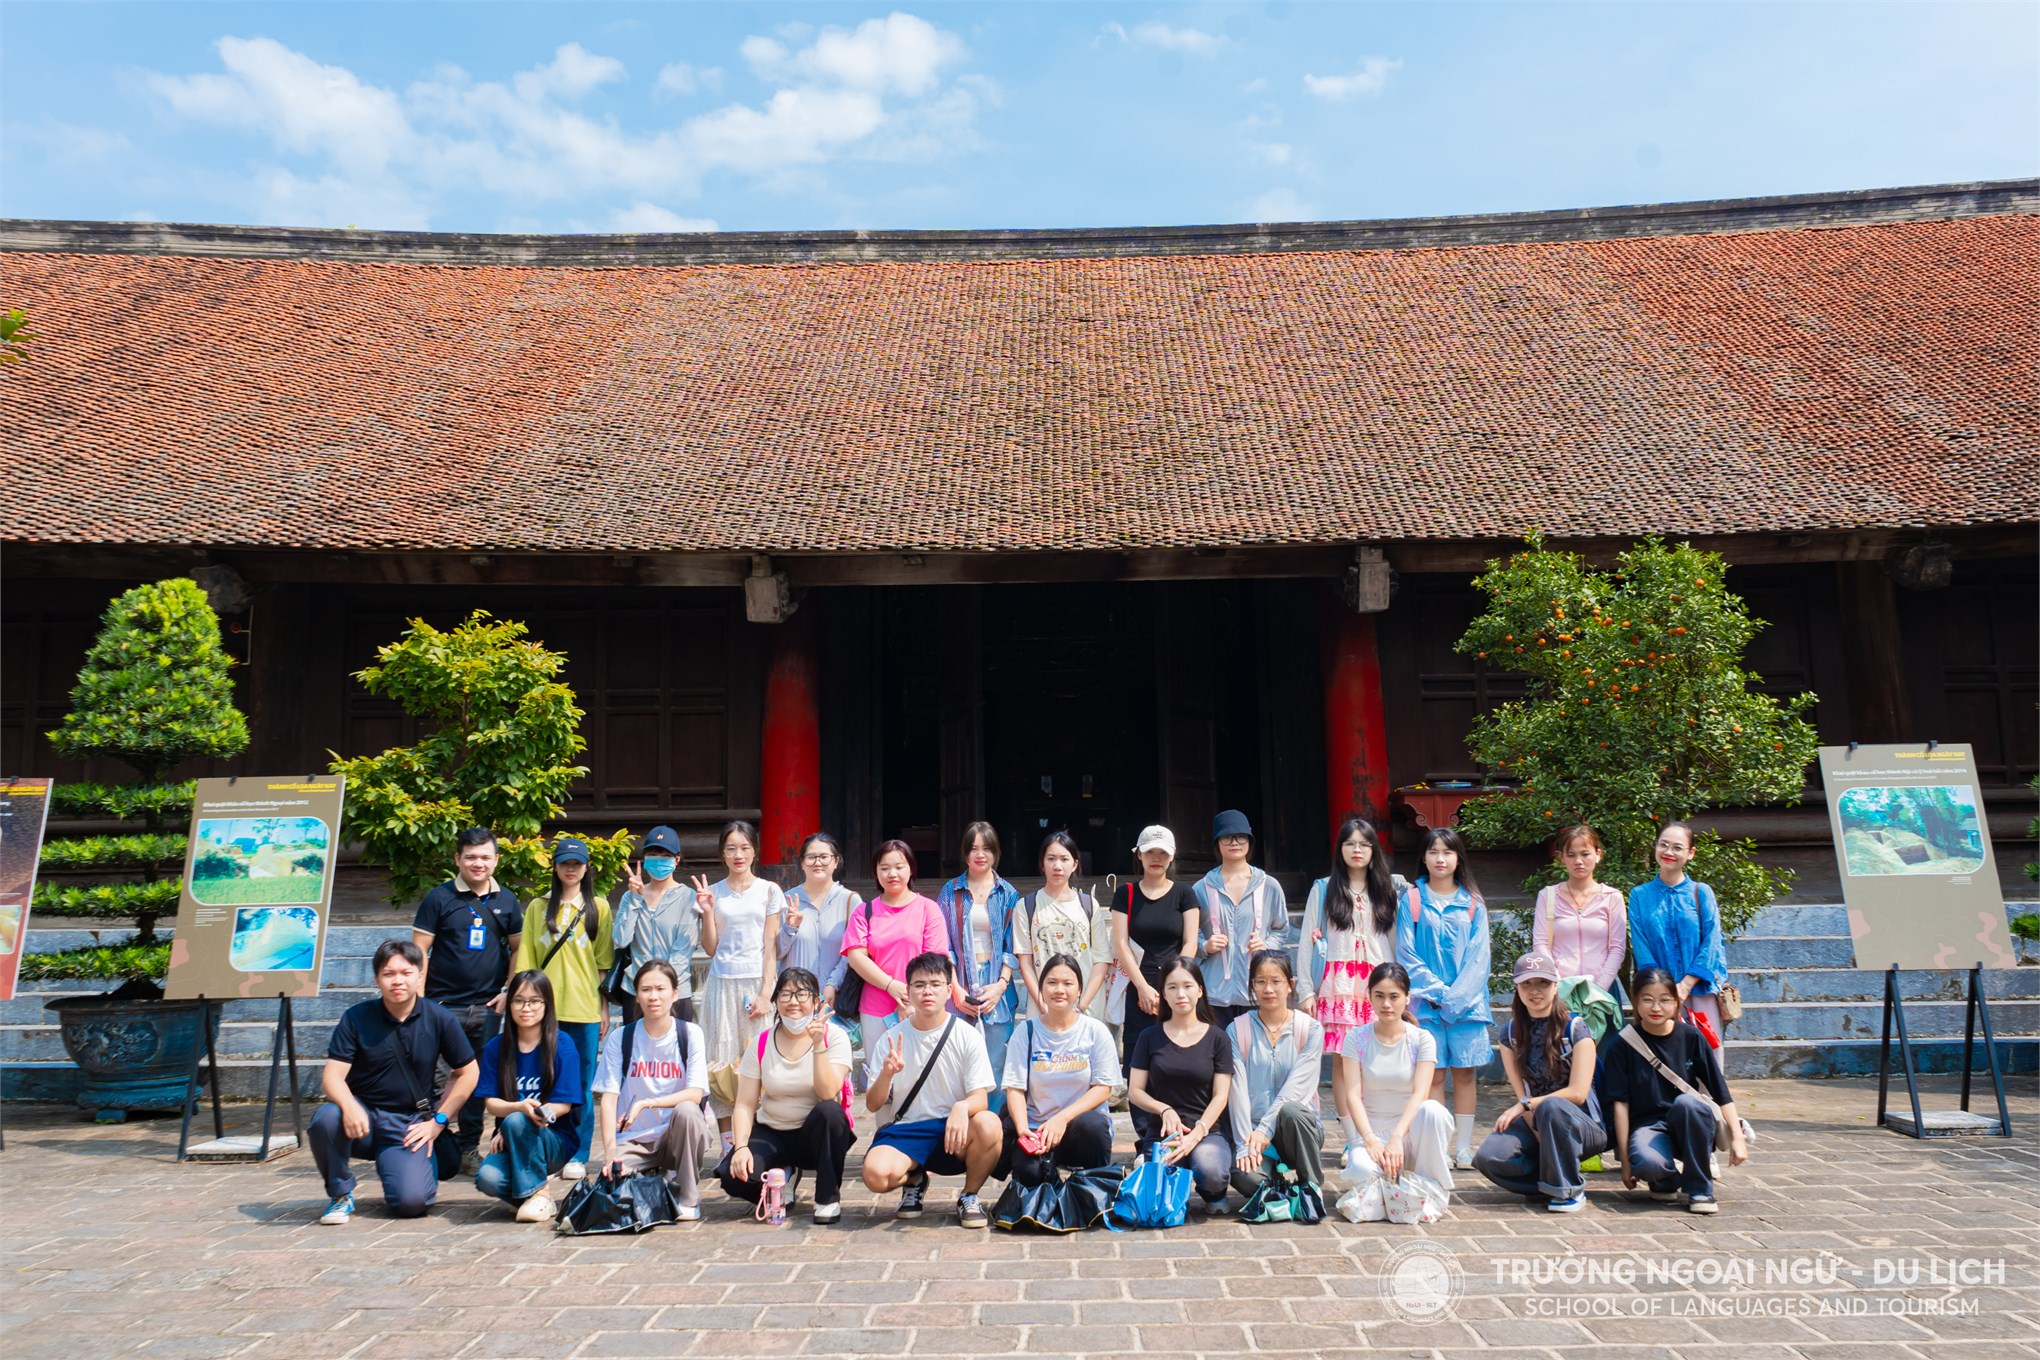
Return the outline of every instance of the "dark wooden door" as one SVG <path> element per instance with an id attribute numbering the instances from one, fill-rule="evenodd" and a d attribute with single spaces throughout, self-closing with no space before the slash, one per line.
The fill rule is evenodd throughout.
<path id="1" fill-rule="evenodd" d="M 951 876 L 962 871 L 960 847 L 963 828 L 984 815 L 982 598 L 979 586 L 952 588 L 948 596 L 950 632 L 942 649 L 942 681 L 939 716 L 939 855 L 943 875 Z"/>
<path id="2" fill-rule="evenodd" d="M 1209 837 L 1210 824 L 1219 809 L 1217 675 L 1197 648 L 1180 646 L 1180 639 L 1197 637 L 1201 629 L 1178 586 L 1162 585 L 1156 591 L 1160 606 L 1155 648 L 1158 731 L 1164 823 L 1176 834 L 1179 852 L 1175 877 L 1184 881 L 1200 876 L 1216 863 Z"/>

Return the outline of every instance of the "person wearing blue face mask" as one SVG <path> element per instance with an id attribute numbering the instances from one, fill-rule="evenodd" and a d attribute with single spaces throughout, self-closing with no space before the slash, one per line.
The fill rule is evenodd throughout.
<path id="1" fill-rule="evenodd" d="M 634 991 L 634 974 L 648 962 L 657 958 L 671 963 L 678 977 L 678 993 L 671 1012 L 680 1023 L 695 1023 L 692 962 L 697 947 L 713 955 L 718 943 L 716 914 L 698 909 L 695 894 L 678 881 L 680 839 L 673 827 L 655 826 L 644 838 L 638 868 L 625 867 L 625 890 L 615 916 L 614 944 L 630 950 L 629 987 Z"/>

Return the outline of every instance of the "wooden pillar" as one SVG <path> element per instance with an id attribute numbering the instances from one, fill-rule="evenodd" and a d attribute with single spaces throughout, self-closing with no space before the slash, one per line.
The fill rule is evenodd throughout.
<path id="1" fill-rule="evenodd" d="M 1849 740 L 1876 743 L 1906 742 L 1924 734 L 1915 734 L 1904 672 L 1904 659 L 1895 606 L 1894 584 L 1881 561 L 1843 561 L 1836 564 L 1840 624 L 1847 672 Z"/>
<path id="2" fill-rule="evenodd" d="M 1352 611 L 1336 594 L 1328 593 L 1323 614 L 1324 733 L 1326 758 L 1328 838 L 1347 815 L 1359 814 L 1372 822 L 1388 838 L 1389 767 L 1375 616 Z"/>
<path id="3" fill-rule="evenodd" d="M 795 864 L 801 839 L 821 826 L 820 728 L 817 606 L 812 596 L 788 621 L 771 626 L 764 691 L 760 762 L 761 864 Z"/>

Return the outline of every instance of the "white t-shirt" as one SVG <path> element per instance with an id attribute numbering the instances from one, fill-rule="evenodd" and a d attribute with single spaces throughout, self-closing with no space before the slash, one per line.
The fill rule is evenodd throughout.
<path id="1" fill-rule="evenodd" d="M 948 1117 L 950 1109 L 976 1089 L 989 1092 L 995 1083 L 982 1033 L 973 1025 L 944 1015 L 945 1024 L 953 1021 L 954 1029 L 930 1077 L 921 1088 L 910 1110 L 895 1111 L 895 1106 L 915 1084 L 942 1031 L 941 1025 L 925 1032 L 914 1027 L 911 1021 L 902 1021 L 872 1039 L 873 1021 L 866 1019 L 868 1085 L 879 1080 L 894 1034 L 901 1036 L 904 1069 L 893 1076 L 888 1102 L 877 1114 L 881 1125 L 894 1119 L 911 1120 Z"/>
<path id="2" fill-rule="evenodd" d="M 1438 1061 L 1435 1037 L 1406 1020 L 1402 1039 L 1390 1046 L 1377 1038 L 1372 1023 L 1349 1030 L 1340 1049 L 1341 1055 L 1360 1062 L 1362 1085 L 1362 1103 L 1371 1121 L 1386 1119 L 1391 1127 L 1408 1103 L 1413 1092 L 1415 1067 L 1420 1063 Z"/>
<path id="3" fill-rule="evenodd" d="M 762 1089 L 757 1119 L 766 1126 L 782 1130 L 798 1129 L 818 1102 L 813 1086 L 813 1053 L 809 1052 L 794 1060 L 781 1055 L 777 1041 L 782 1031 L 776 1019 L 765 1033 L 765 1059 L 761 1075 L 757 1041 L 749 1042 L 738 1064 L 738 1076 L 760 1079 Z M 832 1023 L 827 1028 L 828 1037 L 826 1061 L 848 1072 L 853 1058 L 848 1033 Z"/>
<path id="4" fill-rule="evenodd" d="M 755 877 L 750 886 L 741 893 L 731 888 L 727 879 L 717 882 L 711 889 L 718 915 L 719 938 L 716 952 L 710 967 L 710 976 L 729 978 L 761 978 L 764 970 L 764 933 L 767 916 L 777 913 L 783 915 L 786 909 L 785 895 L 776 883 Z"/>
<path id="5" fill-rule="evenodd" d="M 1078 1101 L 1094 1084 L 1117 1088 L 1122 1084 L 1120 1066 L 1110 1029 L 1092 1016 L 1079 1014 L 1071 1028 L 1058 1034 L 1039 1020 L 1019 1022 L 1006 1049 L 1003 1089 L 1026 1091 L 1029 1124 L 1036 1126 Z"/>
<path id="6" fill-rule="evenodd" d="M 623 1025 L 611 1030 L 604 1040 L 592 1089 L 596 1094 L 615 1093 L 618 1118 L 625 1116 L 638 1100 L 666 1098 L 688 1089 L 708 1090 L 702 1031 L 697 1024 L 685 1024 L 686 1053 L 683 1061 L 680 1044 L 683 1026 L 676 1021 L 666 1035 L 658 1039 L 644 1032 L 643 1022 L 637 1022 L 631 1057 L 631 1072 L 619 1080 L 622 1058 Z M 645 1111 L 621 1136 L 623 1142 L 657 1143 L 672 1118 L 672 1109 L 661 1107 Z"/>

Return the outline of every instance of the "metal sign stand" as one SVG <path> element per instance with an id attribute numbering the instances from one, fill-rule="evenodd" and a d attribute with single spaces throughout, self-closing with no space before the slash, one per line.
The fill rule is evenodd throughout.
<path id="1" fill-rule="evenodd" d="M 1983 986 L 1983 966 L 1980 961 L 1970 970 L 1964 1037 L 1960 1109 L 1922 1112 L 1914 1055 L 1911 1048 L 1899 986 L 1899 967 L 1894 964 L 1887 970 L 1879 1070 L 1878 1124 L 1917 1138 L 1971 1134 L 1992 1134 L 2010 1138 L 2011 1125 L 2001 1068 L 1995 1046 L 1993 1028 Z M 1979 1020 L 1998 1110 L 1997 1119 L 1970 1110 L 1975 1040 Z M 1911 1109 L 1910 1118 L 1903 1112 L 1887 1114 L 1887 1100 L 1891 1066 L 1891 1040 L 1895 1023 Z"/>
<path id="2" fill-rule="evenodd" d="M 304 1130 L 291 998 L 279 992 L 277 1019 L 273 1039 L 266 1100 L 259 1139 L 246 1135 L 227 1136 L 224 1131 L 220 1100 L 218 1062 L 209 1012 L 215 1004 L 201 995 L 201 1024 L 205 1037 L 203 1060 L 206 1064 L 215 1138 L 194 1148 L 189 1145 L 190 1123 L 197 1106 L 197 1082 L 201 1057 L 196 1050 L 188 1081 L 177 1160 L 266 1162 L 304 1145 Z M 273 1137 L 279 1080 L 287 1064 L 293 1132 L 286 1138 Z"/>

